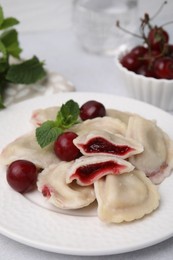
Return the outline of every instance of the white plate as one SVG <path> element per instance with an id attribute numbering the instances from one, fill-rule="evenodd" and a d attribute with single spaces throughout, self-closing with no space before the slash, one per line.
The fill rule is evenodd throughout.
<path id="1" fill-rule="evenodd" d="M 5 171 L 1 166 L 0 173 L 0 233 L 17 241 L 36 248 L 59 253 L 75 255 L 101 255 L 116 254 L 135 250 L 150 246 L 173 236 L 173 174 L 169 177 L 158 187 L 161 195 L 161 203 L 159 209 L 152 214 L 132 223 L 114 224 L 103 224 L 95 215 L 86 213 L 74 215 L 69 213 L 56 212 L 47 208 L 14 191 L 6 184 Z M 64 93 L 51 96 L 36 98 L 26 101 L 10 107 L 0 112 L 0 120 L 1 124 L 0 131 L 0 150 L 12 140 L 22 134 L 29 131 L 31 127 L 29 120 L 33 109 L 55 105 L 60 105 L 69 99 L 73 99 L 81 104 L 86 101 L 93 99 L 103 102 L 107 108 L 114 108 L 127 111 L 137 112 L 143 116 L 150 119 L 156 119 L 159 125 L 173 138 L 173 117 L 162 110 L 136 100 L 110 95 L 95 93 Z"/>

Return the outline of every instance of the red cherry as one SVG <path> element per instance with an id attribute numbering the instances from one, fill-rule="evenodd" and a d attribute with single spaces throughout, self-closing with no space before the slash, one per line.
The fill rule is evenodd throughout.
<path id="1" fill-rule="evenodd" d="M 147 54 L 148 49 L 141 45 L 135 47 L 131 50 L 131 54 L 132 52 L 136 57 L 140 58 L 138 57 L 143 57 L 146 52 Z"/>
<path id="2" fill-rule="evenodd" d="M 155 77 L 155 76 L 154 72 L 152 68 L 148 68 L 150 67 L 148 66 L 144 64 L 145 65 L 143 65 L 137 69 L 136 73 L 147 77 Z"/>
<path id="3" fill-rule="evenodd" d="M 80 116 L 83 121 L 88 119 L 92 119 L 98 117 L 104 117 L 106 114 L 106 110 L 103 104 L 94 100 L 90 100 L 92 101 L 89 101 L 83 104 L 80 109 Z"/>
<path id="4" fill-rule="evenodd" d="M 169 40 L 169 36 L 167 32 L 161 27 L 158 27 L 156 26 L 152 29 L 151 29 L 149 33 L 147 39 L 148 37 L 148 43 L 151 49 L 154 50 L 162 51 L 165 44 L 167 44 Z"/>
<path id="5" fill-rule="evenodd" d="M 132 71 L 136 71 L 141 64 L 141 60 L 139 60 L 137 56 L 133 53 L 129 52 L 131 53 L 129 53 L 122 57 L 122 60 L 121 58 L 120 62 L 123 66 L 124 67 L 129 70 Z"/>
<path id="6" fill-rule="evenodd" d="M 121 59 L 121 64 L 129 70 L 138 73 L 139 68 L 145 64 L 149 65 L 148 64 L 149 54 L 148 55 L 149 51 L 148 48 L 145 47 L 141 45 L 134 47 L 130 52 Z"/>
<path id="7" fill-rule="evenodd" d="M 6 176 L 8 184 L 15 190 L 21 193 L 23 193 L 27 192 L 31 190 L 36 186 L 37 176 L 38 172 L 36 167 L 32 162 L 25 160 L 17 160 L 13 162 L 12 162 L 7 169 L 7 176 Z"/>
<path id="8" fill-rule="evenodd" d="M 173 45 L 171 44 L 170 44 L 166 46 L 166 55 L 172 58 L 173 58 Z"/>
<path id="9" fill-rule="evenodd" d="M 157 78 L 160 79 L 173 79 L 173 59 L 168 57 L 162 57 L 158 59 L 157 59 L 154 64 L 154 72 Z"/>
<path id="10" fill-rule="evenodd" d="M 143 58 L 144 60 L 143 59 L 143 64 L 141 65 L 145 65 L 144 64 L 148 66 L 148 67 L 150 70 L 153 66 L 153 64 L 156 59 L 161 57 L 162 56 L 160 52 L 161 51 L 155 50 L 150 50 L 152 51 L 148 51 L 147 54 L 146 52 Z"/>
<path id="11" fill-rule="evenodd" d="M 80 157 L 81 154 L 79 150 L 73 143 L 73 138 L 74 140 L 77 136 L 78 135 L 73 132 L 65 132 L 58 136 L 58 137 L 54 144 L 54 151 L 58 158 L 64 161 L 71 161 L 79 157 Z"/>

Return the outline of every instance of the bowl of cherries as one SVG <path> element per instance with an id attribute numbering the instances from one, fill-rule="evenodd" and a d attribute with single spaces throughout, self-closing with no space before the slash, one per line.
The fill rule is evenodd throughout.
<path id="1" fill-rule="evenodd" d="M 153 20 L 147 13 L 141 20 L 140 29 L 140 35 L 134 34 L 133 35 L 141 39 L 141 44 L 128 48 L 121 50 L 121 47 L 116 59 L 116 65 L 125 83 L 128 92 L 131 97 L 135 98 L 159 107 L 165 110 L 169 111 L 173 110 L 173 44 L 170 43 L 170 39 L 169 33 L 165 30 L 164 26 L 151 25 Z M 117 26 L 121 29 L 127 31 L 121 27 L 119 22 L 117 22 Z"/>

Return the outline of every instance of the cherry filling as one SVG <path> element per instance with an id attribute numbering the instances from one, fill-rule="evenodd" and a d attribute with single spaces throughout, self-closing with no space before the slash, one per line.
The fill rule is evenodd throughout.
<path id="1" fill-rule="evenodd" d="M 86 153 L 105 153 L 122 156 L 125 155 L 130 152 L 134 150 L 134 149 L 126 145 L 117 145 L 113 144 L 101 137 L 96 137 L 98 138 L 93 138 L 86 143 L 87 144 L 82 144 L 81 146 Z"/>
<path id="2" fill-rule="evenodd" d="M 114 174 L 118 175 L 120 171 L 121 170 L 125 168 L 127 166 L 121 165 L 119 164 L 114 161 L 108 161 L 104 162 L 96 163 L 79 167 L 72 176 L 72 179 L 79 179 L 82 183 L 86 184 L 90 184 L 94 182 L 93 181 L 98 179 L 107 174 Z"/>
<path id="3" fill-rule="evenodd" d="M 50 189 L 45 185 L 42 189 L 42 192 L 43 196 L 49 198 L 51 195 Z"/>
<path id="4" fill-rule="evenodd" d="M 159 174 L 163 174 L 165 169 L 169 166 L 168 165 L 165 161 L 159 168 L 154 171 L 150 172 L 146 172 L 146 176 L 150 178 L 151 177 L 155 176 Z"/>

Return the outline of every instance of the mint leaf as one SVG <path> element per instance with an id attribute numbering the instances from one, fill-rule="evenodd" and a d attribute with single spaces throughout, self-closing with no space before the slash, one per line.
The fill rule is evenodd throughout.
<path id="1" fill-rule="evenodd" d="M 0 26 L 0 30 L 3 30 L 13 26 L 19 24 L 19 22 L 16 18 L 10 17 L 9 18 L 5 18 L 1 24 Z"/>
<path id="2" fill-rule="evenodd" d="M 1 74 L 0 77 L 0 109 L 6 108 L 5 107 L 3 103 L 3 98 L 5 87 L 5 83 L 3 78 L 3 74 Z"/>
<path id="3" fill-rule="evenodd" d="M 0 31 L 1 29 L 0 38 L 0 109 L 4 107 L 2 101 L 5 95 L 6 86 L 10 83 L 19 84 L 30 84 L 35 83 L 46 75 L 46 72 L 43 67 L 43 62 L 40 62 L 36 56 L 28 60 L 21 62 L 20 55 L 22 51 L 18 38 L 18 33 L 14 28 L 10 28 L 20 23 L 17 19 L 13 17 L 4 17 L 3 9 L 0 5 Z M 10 60 L 11 56 L 17 58 L 20 62 L 20 64 L 11 65 Z M 3 89 L 3 94 L 2 92 Z"/>
<path id="4" fill-rule="evenodd" d="M 43 148 L 52 142 L 56 140 L 58 136 L 62 133 L 62 129 L 58 128 L 55 122 L 56 121 L 52 121 L 48 120 L 49 121 L 44 122 L 40 127 L 36 128 L 36 138 L 39 145 Z"/>
<path id="5" fill-rule="evenodd" d="M 2 24 L 4 20 L 4 16 L 2 7 L 0 5 L 0 26 Z"/>
<path id="6" fill-rule="evenodd" d="M 6 71 L 8 68 L 8 64 L 6 60 L 7 59 L 2 59 L 4 58 L 0 59 L 0 81 L 1 81 L 1 77 L 2 75 L 1 74 L 5 72 L 6 72 Z M 0 82 L 0 83 L 1 83 L 2 82 Z"/>
<path id="7" fill-rule="evenodd" d="M 6 49 L 6 51 L 14 57 L 17 58 L 19 58 L 19 56 L 22 50 L 20 47 L 18 39 L 18 34 L 16 30 L 14 29 L 9 30 L 5 31 L 1 34 L 0 39 L 4 45 Z"/>
<path id="8" fill-rule="evenodd" d="M 29 84 L 34 83 L 39 80 L 43 78 L 46 74 L 46 73 L 43 67 L 43 63 L 39 61 L 37 57 L 35 55 L 33 58 L 23 62 L 19 64 L 11 65 L 6 75 L 6 79 L 10 81 L 11 82 L 19 84 Z"/>
<path id="9" fill-rule="evenodd" d="M 61 107 L 58 113 L 55 121 L 51 121 L 49 120 L 43 123 L 40 127 L 36 128 L 36 138 L 38 143 L 42 148 L 46 146 L 57 139 L 57 138 L 65 129 L 69 128 L 76 123 L 80 112 L 78 103 L 72 100 L 70 100 L 61 106 Z"/>
<path id="10" fill-rule="evenodd" d="M 1 40 L 0 41 L 0 51 L 2 54 L 3 58 L 5 58 L 5 60 L 7 56 L 7 52 L 5 47 Z"/>
<path id="11" fill-rule="evenodd" d="M 77 103 L 72 100 L 70 100 L 63 104 L 60 110 L 57 115 L 57 118 L 56 118 L 58 126 L 59 126 L 64 129 L 66 129 L 70 127 L 77 121 L 79 114 L 79 107 L 78 103 Z"/>

